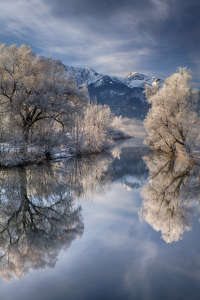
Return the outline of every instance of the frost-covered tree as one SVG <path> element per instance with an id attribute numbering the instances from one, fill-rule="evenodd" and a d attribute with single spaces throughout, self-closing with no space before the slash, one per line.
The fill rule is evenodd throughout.
<path id="1" fill-rule="evenodd" d="M 91 102 L 88 102 L 83 111 L 83 115 L 78 115 L 74 121 L 74 127 L 73 138 L 76 142 L 76 146 L 77 150 L 80 154 L 89 153 L 98 153 L 104 150 L 109 148 L 113 143 L 113 139 L 118 138 L 122 138 L 126 135 L 122 129 L 121 121 L 121 117 L 116 117 L 115 118 L 108 105 L 103 105 Z"/>
<path id="2" fill-rule="evenodd" d="M 51 132 L 63 132 L 64 129 L 70 127 L 70 122 L 73 118 L 73 114 L 88 101 L 88 96 L 85 88 L 79 89 L 75 81 L 71 78 L 67 78 L 64 66 L 60 60 L 55 60 L 49 57 L 36 56 L 29 46 L 22 45 L 19 49 L 15 44 L 8 47 L 3 43 L 0 47 L 0 93 L 1 115 L 1 127 L 3 137 L 10 142 L 14 140 L 26 143 L 36 140 L 41 140 Z"/>
<path id="3" fill-rule="evenodd" d="M 144 121 L 144 124 L 147 132 L 147 136 L 145 143 L 153 149 L 156 150 L 161 150 L 167 152 L 175 153 L 184 147 L 186 151 L 190 151 L 198 141 L 200 124 L 197 111 L 198 91 L 191 86 L 190 82 L 192 77 L 187 68 L 179 68 L 176 73 L 167 78 L 161 87 L 157 85 L 150 87 L 148 85 L 145 91 L 148 103 L 150 103 L 151 107 Z"/>
<path id="4" fill-rule="evenodd" d="M 60 60 L 55 60 L 50 57 L 36 56 L 29 46 L 22 45 L 19 49 L 15 44 L 8 47 L 3 43 L 0 47 L 0 165 L 7 166 L 32 162 L 40 162 L 47 158 L 57 157 L 57 154 L 65 152 L 65 157 L 69 154 L 85 154 L 101 152 L 112 144 L 112 140 L 115 135 L 121 133 L 123 138 L 123 132 L 119 130 L 120 118 L 114 117 L 111 112 L 109 107 L 90 103 L 88 93 L 86 86 L 79 88 L 75 80 L 71 77 L 67 77 L 65 69 Z"/>

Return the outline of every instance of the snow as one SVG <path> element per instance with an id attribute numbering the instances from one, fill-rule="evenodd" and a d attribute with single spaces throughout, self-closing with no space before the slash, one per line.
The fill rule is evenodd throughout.
<path id="1" fill-rule="evenodd" d="M 84 85 L 88 86 L 95 83 L 95 87 L 97 87 L 104 83 L 105 79 L 108 79 L 110 84 L 118 83 L 122 83 L 126 85 L 127 87 L 132 88 L 139 87 L 144 88 L 145 84 L 149 84 L 151 85 L 155 84 L 158 80 L 158 79 L 154 77 L 150 76 L 146 76 L 146 75 L 135 72 L 130 73 L 129 75 L 125 77 L 121 77 L 111 76 L 103 74 L 100 74 L 96 72 L 91 68 L 81 68 L 71 67 L 65 66 L 67 75 L 70 76 L 70 74 L 74 76 L 77 81 L 77 84 L 80 86 Z M 162 80 L 159 80 L 161 82 L 162 84 Z"/>
<path id="2" fill-rule="evenodd" d="M 96 82 L 104 76 L 104 75 L 96 73 L 92 68 L 80 68 L 70 67 L 66 66 L 66 72 L 68 76 L 73 75 L 75 78 L 79 86 L 86 85 L 88 86 L 89 85 Z"/>

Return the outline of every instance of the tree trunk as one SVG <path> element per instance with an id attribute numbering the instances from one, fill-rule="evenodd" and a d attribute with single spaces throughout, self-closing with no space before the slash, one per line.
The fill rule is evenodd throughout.
<path id="1" fill-rule="evenodd" d="M 23 128 L 23 144 L 21 148 L 21 152 L 24 154 L 28 153 L 27 152 L 28 144 L 29 131 L 29 127 L 27 126 Z"/>
<path id="2" fill-rule="evenodd" d="M 30 126 L 26 125 L 25 125 L 23 129 L 23 138 L 26 144 L 27 142 L 28 144 L 28 139 Z"/>

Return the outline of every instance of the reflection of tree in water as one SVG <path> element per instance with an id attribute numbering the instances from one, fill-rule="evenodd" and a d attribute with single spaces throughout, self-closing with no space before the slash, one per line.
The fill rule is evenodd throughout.
<path id="1" fill-rule="evenodd" d="M 109 188 L 111 183 L 111 175 L 109 169 L 109 167 L 113 161 L 112 156 L 108 155 L 90 155 L 71 161 L 70 166 L 70 171 L 68 177 L 68 182 L 70 183 L 71 189 L 74 193 L 75 198 L 86 196 L 84 197 L 92 196 L 96 194 L 101 194 L 105 192 L 105 190 Z"/>
<path id="2" fill-rule="evenodd" d="M 30 269 L 44 268 L 46 266 L 53 267 L 60 250 L 68 248 L 73 240 L 82 236 L 84 228 L 81 212 L 81 207 L 74 205 L 74 198 L 86 192 L 91 193 L 102 191 L 107 179 L 103 172 L 107 170 L 110 160 L 100 159 L 97 155 L 95 159 L 74 160 L 70 162 L 60 162 L 39 166 L 23 167 L 15 169 L 0 170 L 0 277 L 9 280 L 12 276 L 21 277 Z"/>
<path id="3" fill-rule="evenodd" d="M 0 212 L 0 253 L 1 257 L 0 266 L 1 277 L 8 279 L 14 275 L 16 277 L 22 277 L 29 269 L 35 269 L 47 266 L 54 267 L 57 255 L 62 247 L 68 248 L 71 243 L 77 236 L 81 236 L 84 228 L 81 216 L 81 209 L 73 206 L 73 200 L 63 187 L 59 185 L 60 189 L 58 189 L 58 182 L 55 182 L 48 172 L 45 173 L 43 169 L 33 167 L 28 169 L 23 167 L 19 169 L 1 171 L 0 175 L 1 179 Z"/>
<path id="4" fill-rule="evenodd" d="M 142 193 L 143 199 L 144 197 L 141 213 L 141 218 L 151 225 L 156 231 L 162 231 L 162 237 L 166 242 L 170 243 L 174 241 L 177 241 L 182 238 L 184 231 L 191 229 L 191 218 L 194 211 L 194 204 L 198 199 L 198 194 L 200 189 L 199 174 L 199 167 L 195 166 L 190 166 L 188 160 L 182 161 L 177 158 L 172 158 L 164 154 L 154 154 L 144 157 L 144 159 L 149 169 L 150 175 L 149 183 L 143 188 Z"/>

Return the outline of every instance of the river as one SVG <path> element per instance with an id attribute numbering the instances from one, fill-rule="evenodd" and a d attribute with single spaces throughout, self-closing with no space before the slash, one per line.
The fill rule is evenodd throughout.
<path id="1" fill-rule="evenodd" d="M 37 166 L 28 166 L 0 170 L 0 300 L 42 300 L 46 299 L 51 300 L 86 300 L 135 299 L 140 300 L 181 299 L 199 299 L 200 289 L 200 246 L 199 229 L 200 196 L 199 167 L 188 165 L 187 159 L 172 159 L 165 155 L 152 153 L 143 143 L 145 133 L 141 122 L 123 120 L 127 133 L 133 134 L 134 138 L 117 142 L 111 154 L 95 155 L 77 159 L 57 161 Z"/>

